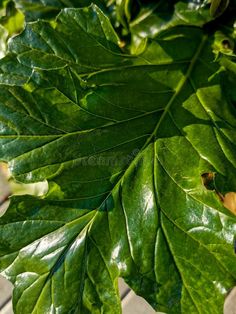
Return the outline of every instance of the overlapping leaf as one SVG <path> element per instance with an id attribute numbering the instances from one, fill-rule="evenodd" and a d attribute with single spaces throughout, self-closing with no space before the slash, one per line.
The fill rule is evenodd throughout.
<path id="1" fill-rule="evenodd" d="M 108 2 L 107 0 L 66 0 L 45 0 L 28 0 L 30 1 L 24 0 L 14 0 L 18 8 L 23 11 L 26 16 L 27 21 L 33 21 L 38 19 L 39 18 L 49 19 L 54 17 L 59 13 L 61 9 L 69 7 L 72 8 L 72 7 L 79 8 L 88 6 L 92 4 L 93 3 L 99 6 L 103 9 L 105 9 Z"/>
<path id="2" fill-rule="evenodd" d="M 171 1 L 162 0 L 156 1 L 149 1 L 113 0 L 99 0 L 93 1 L 89 0 L 83 1 L 64 1 L 58 0 L 52 1 L 32 0 L 28 1 L 20 0 L 15 0 L 17 7 L 25 13 L 27 21 L 33 21 L 39 18 L 50 19 L 56 16 L 61 9 L 68 7 L 84 7 L 94 3 L 100 7 L 106 14 L 120 35 L 124 40 L 123 45 L 133 54 L 139 54 L 145 49 L 147 42 L 147 38 L 152 38 L 164 30 L 177 25 L 191 25 L 202 26 L 210 21 L 214 20 L 217 15 L 211 14 L 209 2 L 204 0 L 196 1 L 197 0 Z M 215 5 L 215 11 L 217 11 L 217 6 Z"/>
<path id="3" fill-rule="evenodd" d="M 131 34 L 131 45 L 130 49 L 133 54 L 138 54 L 144 50 L 147 43 L 147 38 L 153 38 L 162 31 L 171 27 L 179 25 L 192 25 L 201 26 L 214 19 L 209 10 L 209 2 L 200 0 L 200 1 L 192 0 L 194 1 L 168 1 L 164 0 L 154 1 L 137 1 L 124 0 L 120 1 L 116 1 L 117 18 L 127 30 L 127 32 Z"/>
<path id="4" fill-rule="evenodd" d="M 117 282 L 119 276 L 123 277 L 135 291 L 146 298 L 154 308 L 169 313 L 221 313 L 226 292 L 235 284 L 236 268 L 233 240 L 236 230 L 235 217 L 224 207 L 215 191 L 206 189 L 201 178 L 204 173 L 214 173 L 216 190 L 222 194 L 236 190 L 236 160 L 235 155 L 236 131 L 236 118 L 231 96 L 225 92 L 221 79 L 226 72 L 214 61 L 215 57 L 212 52 L 213 37 L 199 27 L 185 26 L 170 28 L 152 40 L 143 54 L 137 57 L 122 54 L 118 46 L 118 39 L 108 20 L 96 6 L 83 9 L 64 9 L 54 23 L 40 22 L 28 24 L 24 32 L 10 43 L 10 54 L 1 64 L 0 121 L 0 159 L 7 162 L 15 178 L 23 182 L 35 182 L 48 179 L 50 191 L 42 198 L 28 196 L 14 197 L 7 212 L 0 220 L 0 270 L 15 284 L 14 307 L 16 313 L 121 313 Z M 21 71 L 22 77 L 13 76 Z"/>

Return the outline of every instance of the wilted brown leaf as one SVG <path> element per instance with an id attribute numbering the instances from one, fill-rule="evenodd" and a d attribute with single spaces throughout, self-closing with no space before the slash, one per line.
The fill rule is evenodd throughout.
<path id="1" fill-rule="evenodd" d="M 236 215 L 236 193 L 234 192 L 229 192 L 228 194 L 227 192 L 223 198 L 223 202 L 224 206 L 228 209 L 233 213 Z"/>

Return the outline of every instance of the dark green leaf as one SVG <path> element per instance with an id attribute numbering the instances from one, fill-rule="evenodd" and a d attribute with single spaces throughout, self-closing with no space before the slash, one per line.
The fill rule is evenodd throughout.
<path id="1" fill-rule="evenodd" d="M 136 49 L 133 47 L 139 47 L 138 37 L 145 38 L 154 38 L 158 34 L 163 31 L 171 27 L 179 25 L 191 25 L 202 26 L 213 19 L 209 12 L 209 8 L 208 4 L 203 1 L 172 1 L 160 0 L 158 1 L 151 1 L 146 3 L 144 0 L 144 5 L 140 6 L 140 10 L 136 17 L 130 22 L 130 31 L 134 38 L 133 43 L 132 41 L 131 49 Z M 134 40 L 136 36 L 137 40 Z"/>
<path id="2" fill-rule="evenodd" d="M 3 60 L 0 99 L 0 159 L 8 162 L 15 179 L 28 183 L 48 179 L 49 192 L 42 198 L 28 196 L 14 197 L 7 212 L 0 220 L 0 271 L 15 284 L 14 307 L 16 313 L 32 314 L 59 313 L 121 313 L 117 284 L 118 277 L 123 277 L 136 292 L 147 299 L 155 309 L 174 314 L 185 313 L 222 314 L 225 295 L 236 282 L 236 257 L 234 252 L 235 216 L 223 206 L 217 193 L 236 192 L 236 118 L 231 96 L 224 92 L 221 75 L 229 73 L 216 63 L 212 48 L 214 38 L 200 27 L 188 26 L 170 28 L 152 40 L 140 57 L 132 57 L 122 54 L 118 46 L 118 40 L 108 20 L 96 6 L 83 9 L 65 9 L 53 23 L 39 21 L 28 25 L 21 35 L 11 40 L 10 51 L 17 55 L 20 65 L 11 56 Z M 22 65 L 23 83 L 16 79 L 16 86 L 11 86 L 4 62 L 14 71 Z M 205 173 L 214 173 L 216 190 L 207 189 L 201 178 Z M 233 61 L 229 68 L 235 67 Z"/>
<path id="3" fill-rule="evenodd" d="M 104 9 L 106 8 L 106 3 L 109 1 L 105 0 L 14 0 L 18 8 L 24 12 L 26 16 L 27 21 L 33 21 L 38 19 L 39 18 L 49 19 L 54 17 L 59 13 L 61 9 L 69 7 L 71 8 L 73 7 L 77 8 L 84 7 L 91 5 L 93 3 L 99 6 Z"/>

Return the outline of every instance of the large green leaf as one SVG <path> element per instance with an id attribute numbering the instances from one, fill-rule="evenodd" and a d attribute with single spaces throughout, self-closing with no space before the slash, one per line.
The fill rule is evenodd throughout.
<path id="1" fill-rule="evenodd" d="M 191 25 L 202 26 L 215 18 L 215 15 L 210 13 L 210 4 L 205 0 L 198 1 L 194 0 L 169 1 L 163 0 L 156 1 L 108 0 L 85 0 L 87 1 L 63 0 L 32 0 L 28 1 L 22 0 L 15 0 L 17 7 L 24 12 L 27 21 L 33 21 L 39 18 L 50 19 L 56 16 L 61 9 L 68 7 L 84 7 L 94 3 L 104 10 L 123 39 L 123 45 L 134 54 L 140 54 L 145 48 L 149 37 L 153 38 L 159 33 L 164 30 L 177 25 Z"/>
<path id="2" fill-rule="evenodd" d="M 125 50 L 130 52 L 135 55 L 142 53 L 146 47 L 148 38 L 153 38 L 162 31 L 174 26 L 181 25 L 193 25 L 201 27 L 213 20 L 224 12 L 228 5 L 228 1 L 221 1 L 225 3 L 212 2 L 211 7 L 209 1 L 205 0 L 183 0 L 167 1 L 165 0 L 153 1 L 112 0 L 93 0 L 79 1 L 69 0 L 65 1 L 59 0 L 50 1 L 34 0 L 27 1 L 23 0 L 14 0 L 17 6 L 26 16 L 26 21 L 34 21 L 39 18 L 48 19 L 52 19 L 58 14 L 61 9 L 68 7 L 72 7 L 79 8 L 87 6 L 93 3 L 97 5 L 109 16 L 110 20 L 122 39 L 121 45 Z M 215 14 L 212 13 L 214 10 Z"/>
<path id="3" fill-rule="evenodd" d="M 53 23 L 39 22 L 29 24 L 21 35 L 11 40 L 10 48 L 11 54 L 1 62 L 0 121 L 0 159 L 7 162 L 16 180 L 28 183 L 48 179 L 49 191 L 44 197 L 13 196 L 8 212 L 0 219 L 0 271 L 15 284 L 14 297 L 14 313 L 34 314 L 57 313 L 121 313 L 117 282 L 118 277 L 123 277 L 136 292 L 146 298 L 155 309 L 174 314 L 182 313 L 221 314 L 226 294 L 236 281 L 236 262 L 233 241 L 236 230 L 235 216 L 223 206 L 217 194 L 236 190 L 236 118 L 231 95 L 225 92 L 222 79 L 228 72 L 215 62 L 212 51 L 213 37 L 201 28 L 189 26 L 173 27 L 156 37 L 140 57 L 132 57 L 122 54 L 118 46 L 118 40 L 108 20 L 96 6 L 83 9 L 65 9 Z M 211 190 L 201 177 L 206 174 L 214 174 L 215 190 Z M 20 69 L 24 75 L 13 78 Z"/>

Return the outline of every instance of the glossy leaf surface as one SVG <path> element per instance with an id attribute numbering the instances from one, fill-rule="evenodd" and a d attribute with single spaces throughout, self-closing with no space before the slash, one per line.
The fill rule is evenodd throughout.
<path id="1" fill-rule="evenodd" d="M 14 307 L 16 313 L 32 314 L 57 313 L 121 313 L 117 281 L 122 276 L 136 292 L 147 299 L 155 309 L 168 313 L 215 314 L 222 313 L 225 295 L 236 282 L 236 259 L 234 251 L 235 216 L 224 207 L 216 191 L 223 194 L 236 191 L 236 118 L 231 96 L 226 92 L 222 79 L 230 70 L 221 68 L 212 52 L 213 36 L 196 26 L 182 26 L 170 28 L 153 39 L 139 58 L 122 54 L 118 45 L 118 39 L 108 20 L 96 6 L 83 9 L 64 9 L 53 24 L 41 21 L 29 24 L 21 35 L 11 40 L 10 47 L 11 54 L 1 62 L 0 123 L 0 159 L 7 162 L 16 180 L 27 183 L 48 180 L 49 190 L 45 197 L 20 196 L 12 198 L 9 210 L 0 220 L 0 271 L 15 284 Z M 209 189 L 201 177 L 207 173 L 214 173 L 214 189 Z M 12 74 L 22 70 L 22 80 Z M 236 65 L 232 62 L 230 69 Z"/>

